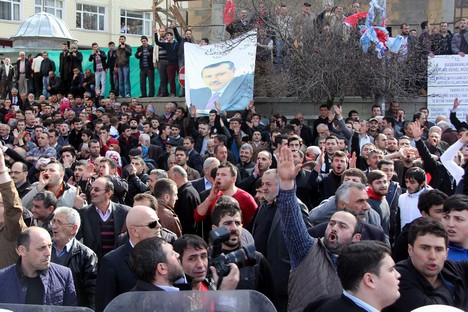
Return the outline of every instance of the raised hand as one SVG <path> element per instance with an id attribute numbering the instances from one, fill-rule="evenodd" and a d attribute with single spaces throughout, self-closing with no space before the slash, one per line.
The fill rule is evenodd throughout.
<path id="1" fill-rule="evenodd" d="M 464 132 L 463 133 L 461 137 L 460 140 L 463 144 L 468 144 L 468 131 L 466 131 Z"/>
<path id="2" fill-rule="evenodd" d="M 353 152 L 349 161 L 349 168 L 356 168 L 357 161 L 356 152 Z"/>
<path id="3" fill-rule="evenodd" d="M 291 150 L 286 146 L 279 148 L 279 153 L 277 169 L 280 180 L 280 188 L 284 190 L 289 190 L 294 188 L 294 181 L 298 173 L 302 166 L 302 164 L 295 165 Z"/>
<path id="4" fill-rule="evenodd" d="M 196 115 L 196 113 L 197 109 L 195 105 L 191 105 L 190 108 L 191 114 L 194 118 Z"/>
<path id="5" fill-rule="evenodd" d="M 216 101 L 214 101 L 214 105 L 217 111 L 220 112 L 221 112 L 221 105 Z"/>
<path id="6" fill-rule="evenodd" d="M 455 98 L 454 101 L 453 105 L 453 109 L 457 109 L 461 102 L 462 101 L 457 98 Z"/>
<path id="7" fill-rule="evenodd" d="M 342 107 L 340 107 L 336 105 L 334 105 L 333 107 L 334 113 L 335 111 L 336 116 L 341 116 L 342 114 Z"/>
<path id="8" fill-rule="evenodd" d="M 422 136 L 423 134 L 423 130 L 421 127 L 421 126 L 420 122 L 417 121 L 412 124 L 411 123 L 408 127 L 413 136 L 413 137 L 415 140 L 419 140 Z"/>

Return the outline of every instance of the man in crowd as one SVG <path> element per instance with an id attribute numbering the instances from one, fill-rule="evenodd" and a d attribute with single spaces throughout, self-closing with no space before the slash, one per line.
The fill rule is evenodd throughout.
<path id="1" fill-rule="evenodd" d="M 217 168 L 215 183 L 211 189 L 209 196 L 199 205 L 195 208 L 194 215 L 195 221 L 201 221 L 205 219 L 208 214 L 211 215 L 217 199 L 222 195 L 231 196 L 238 201 L 242 211 L 242 220 L 243 224 L 248 224 L 253 216 L 257 207 L 254 198 L 247 192 L 235 186 L 235 182 L 237 177 L 237 171 L 235 166 L 228 162 L 224 162 Z"/>
<path id="2" fill-rule="evenodd" d="M 102 312 L 105 308 L 114 298 L 123 293 L 130 291 L 135 285 L 137 278 L 129 263 L 131 250 L 141 241 L 147 238 L 156 237 L 161 237 L 161 226 L 156 211 L 148 207 L 142 206 L 135 206 L 127 213 L 125 222 L 128 233 L 128 238 L 122 246 L 104 256 L 100 264 L 96 285 L 96 311 Z"/>
<path id="3" fill-rule="evenodd" d="M 45 305 L 76 306 L 77 300 L 72 273 L 70 269 L 50 262 L 52 243 L 50 235 L 45 229 L 38 227 L 30 227 L 19 234 L 18 239 L 17 251 L 20 259 L 17 263 L 0 270 L 0 278 L 2 282 L 0 285 L 0 302 L 4 303 L 25 304 Z"/>
<path id="4" fill-rule="evenodd" d="M 78 239 L 83 239 L 83 243 L 94 251 L 100 260 L 106 254 L 115 248 L 118 242 L 117 239 L 118 235 L 125 231 L 124 225 L 125 219 L 130 207 L 112 202 L 111 198 L 114 191 L 114 186 L 111 180 L 105 177 L 98 177 L 92 184 L 90 193 L 91 199 L 91 204 L 85 207 L 74 207 L 79 209 L 82 221 L 82 225 L 77 236 Z"/>
<path id="5" fill-rule="evenodd" d="M 178 216 L 174 210 L 175 204 L 178 199 L 178 190 L 176 182 L 172 180 L 167 178 L 157 180 L 155 184 L 153 190 L 153 194 L 157 201 L 158 205 L 157 212 L 160 219 L 161 226 L 171 231 L 177 235 L 177 237 L 182 237 L 182 227 L 181 222 Z"/>
<path id="6" fill-rule="evenodd" d="M 306 226 L 302 219 L 295 192 L 295 177 L 300 168 L 300 165 L 295 166 L 290 149 L 282 146 L 278 163 L 279 191 L 277 199 L 277 206 L 281 216 L 281 226 L 287 248 L 291 258 L 291 270 L 289 282 L 289 301 L 288 310 L 293 311 L 301 311 L 310 303 L 324 295 L 339 295 L 342 291 L 342 287 L 337 275 L 334 263 L 334 259 L 340 254 L 344 246 L 360 240 L 362 224 L 361 220 L 352 213 L 344 211 L 339 211 L 334 214 L 329 221 L 323 241 L 313 238 L 308 234 Z M 315 281 L 313 286 L 306 286 L 305 282 L 311 280 Z"/>
<path id="7" fill-rule="evenodd" d="M 121 97 L 131 97 L 130 71 L 129 67 L 130 57 L 132 53 L 131 46 L 126 43 L 126 38 L 123 34 L 119 38 L 119 44 L 116 50 L 116 58 L 114 72 L 118 73 L 119 89 L 119 93 Z"/>
<path id="8" fill-rule="evenodd" d="M 54 216 L 51 222 L 52 236 L 53 241 L 51 261 L 58 264 L 68 267 L 72 271 L 75 287 L 78 305 L 94 309 L 95 305 L 95 287 L 98 269 L 97 256 L 92 250 L 78 241 L 75 237 L 81 224 L 81 220 L 78 212 L 74 209 L 67 207 L 58 207 L 55 211 Z"/>
<path id="9" fill-rule="evenodd" d="M 340 280 L 344 290 L 342 295 L 338 298 L 330 300 L 318 308 L 314 307 L 315 311 L 341 311 L 345 312 L 354 311 L 380 311 L 384 308 L 394 303 L 400 296 L 399 287 L 398 288 L 400 275 L 395 269 L 395 264 L 391 257 L 391 253 L 389 248 L 383 244 L 373 241 L 363 241 L 348 245 L 344 248 L 337 261 L 337 269 Z M 312 303 L 305 311 L 312 311 Z"/>
<path id="10" fill-rule="evenodd" d="M 223 226 L 227 228 L 230 234 L 229 240 L 225 242 L 221 243 L 221 249 L 228 253 L 235 251 L 242 247 L 242 235 L 243 227 L 241 211 L 238 203 L 235 198 L 222 195 L 216 202 L 213 212 L 212 219 L 213 224 L 212 227 L 213 230 L 219 227 Z M 240 268 L 240 280 L 237 289 L 249 289 L 258 291 L 262 293 L 274 303 L 276 303 L 275 291 L 272 272 L 268 262 L 262 254 L 255 250 L 256 266 L 247 266 Z"/>
<path id="11" fill-rule="evenodd" d="M 145 36 L 141 36 L 141 40 L 142 45 L 137 49 L 135 56 L 139 60 L 140 74 L 140 85 L 141 97 L 154 97 L 155 93 L 154 88 L 154 77 L 153 54 L 153 46 L 148 44 L 148 38 Z M 149 86 L 149 93 L 147 93 L 147 79 Z"/>
<path id="12" fill-rule="evenodd" d="M 65 171 L 63 166 L 60 162 L 53 160 L 46 165 L 45 169 L 40 172 L 39 177 L 39 182 L 32 186 L 31 190 L 22 198 L 22 203 L 27 209 L 31 210 L 33 206 L 33 199 L 36 195 L 44 190 L 50 191 L 54 194 L 57 194 L 57 206 L 73 207 L 75 198 L 77 196 L 78 192 L 76 187 L 64 181 Z"/>
<path id="13" fill-rule="evenodd" d="M 449 239 L 448 254 L 448 260 L 461 261 L 468 260 L 468 196 L 463 194 L 457 194 L 450 197 L 445 201 L 443 207 L 444 211 L 444 215 L 442 222 L 448 234 Z"/>
<path id="14" fill-rule="evenodd" d="M 401 297 L 391 306 L 386 311 L 408 312 L 420 307 L 431 304 L 443 304 L 466 310 L 467 306 L 467 301 L 468 269 L 466 261 L 457 263 L 447 259 L 449 239 L 446 231 L 441 223 L 427 218 L 420 218 L 414 222 L 409 231 L 408 240 L 408 247 L 409 257 L 406 261 L 399 262 L 395 269 L 401 274 L 400 283 L 400 289 Z"/>
<path id="15" fill-rule="evenodd" d="M 175 212 L 180 219 L 182 227 L 182 234 L 194 234 L 195 230 L 194 211 L 200 203 L 200 198 L 198 193 L 189 181 L 188 176 L 185 169 L 178 165 L 174 165 L 168 172 L 169 178 L 175 182 L 177 186 L 177 196 L 178 198 L 175 204 L 174 209 Z"/>
<path id="16" fill-rule="evenodd" d="M 208 268 L 208 245 L 203 239 L 198 236 L 190 234 L 186 234 L 176 240 L 173 245 L 174 249 L 180 256 L 180 262 L 186 278 L 188 282 L 188 290 L 197 290 L 201 291 L 212 290 L 217 290 L 217 285 L 213 279 L 207 277 L 209 272 L 208 269 L 211 269 L 212 276 L 216 276 L 217 274 L 213 267 Z M 230 262 L 230 273 L 224 277 L 219 290 L 232 290 L 236 289 L 239 279 L 239 270 L 236 264 Z"/>

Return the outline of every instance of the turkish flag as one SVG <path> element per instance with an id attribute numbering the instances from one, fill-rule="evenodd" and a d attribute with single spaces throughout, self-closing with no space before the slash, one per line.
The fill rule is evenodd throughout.
<path id="1" fill-rule="evenodd" d="M 226 0 L 225 8 L 224 9 L 223 14 L 223 18 L 225 25 L 229 25 L 230 24 L 234 21 L 235 17 L 235 11 L 234 0 Z"/>

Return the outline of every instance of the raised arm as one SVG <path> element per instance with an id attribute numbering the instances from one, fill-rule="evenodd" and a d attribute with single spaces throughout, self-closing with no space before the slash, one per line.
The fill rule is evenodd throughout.
<path id="1" fill-rule="evenodd" d="M 291 269 L 296 268 L 306 256 L 315 241 L 308 233 L 307 228 L 302 216 L 301 211 L 296 195 L 295 178 L 302 165 L 295 166 L 294 164 L 291 150 L 287 147 L 281 147 L 278 159 L 278 174 L 280 181 L 280 187 L 277 199 L 277 206 L 281 215 L 281 227 L 286 245 L 291 258 Z"/>
<path id="2" fill-rule="evenodd" d="M 464 131 L 462 138 L 461 138 L 447 149 L 441 156 L 440 159 L 444 166 L 454 178 L 458 182 L 463 178 L 464 172 L 462 167 L 455 163 L 454 158 L 459 150 L 468 143 L 468 133 Z"/>

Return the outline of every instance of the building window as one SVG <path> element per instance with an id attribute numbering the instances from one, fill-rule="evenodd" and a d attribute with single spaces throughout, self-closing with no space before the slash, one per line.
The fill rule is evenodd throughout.
<path id="1" fill-rule="evenodd" d="M 19 21 L 20 21 L 20 0 L 0 0 L 0 20 Z"/>
<path id="2" fill-rule="evenodd" d="M 105 7 L 82 4 L 76 3 L 76 28 L 80 29 L 100 31 L 105 31 L 104 23 L 105 25 Z"/>
<path id="3" fill-rule="evenodd" d="M 51 14 L 59 18 L 63 19 L 63 1 L 61 0 L 35 0 L 35 13 L 39 13 L 43 11 Z M 43 9 L 43 1 L 44 3 L 44 10 Z"/>
<path id="4" fill-rule="evenodd" d="M 121 16 L 120 20 L 121 22 L 120 33 L 151 36 L 151 27 L 152 23 L 151 18 L 151 12 L 138 12 L 126 10 L 121 10 Z"/>

